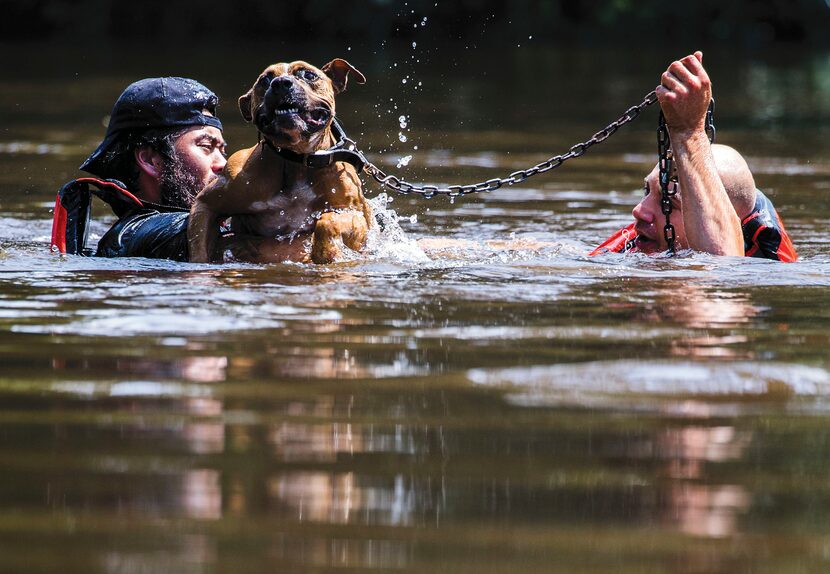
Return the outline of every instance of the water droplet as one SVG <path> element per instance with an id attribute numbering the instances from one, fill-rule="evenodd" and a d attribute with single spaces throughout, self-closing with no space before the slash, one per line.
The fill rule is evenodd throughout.
<path id="1" fill-rule="evenodd" d="M 417 43 L 413 41 L 412 44 L 412 48 L 415 49 L 417 45 Z"/>
<path id="2" fill-rule="evenodd" d="M 407 136 L 405 135 L 401 132 L 399 132 L 398 137 L 399 141 L 403 142 L 402 143 L 407 141 Z"/>
<path id="3" fill-rule="evenodd" d="M 414 214 L 410 216 L 409 220 L 411 224 L 416 224 L 417 222 L 417 214 Z"/>
<path id="4" fill-rule="evenodd" d="M 285 211 L 284 210 L 280 210 L 280 212 L 279 212 L 281 216 L 284 216 L 285 215 Z"/>
<path id="5" fill-rule="evenodd" d="M 407 166 L 412 159 L 413 157 L 412 155 L 408 155 L 401 158 L 400 159 L 397 164 L 397 168 L 399 169 L 402 167 Z"/>
<path id="6" fill-rule="evenodd" d="M 402 84 L 406 84 L 407 83 L 407 79 L 405 78 L 403 79 L 402 80 Z"/>

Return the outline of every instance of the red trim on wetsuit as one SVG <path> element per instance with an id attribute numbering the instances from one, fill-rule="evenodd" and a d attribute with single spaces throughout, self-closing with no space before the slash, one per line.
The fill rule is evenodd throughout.
<path id="1" fill-rule="evenodd" d="M 125 188 L 118 185 L 112 182 L 95 178 L 82 177 L 75 180 L 79 182 L 92 183 L 100 187 L 109 187 L 116 190 L 134 202 L 139 206 L 144 206 L 143 202 Z"/>
<path id="2" fill-rule="evenodd" d="M 61 196 L 59 192 L 56 197 L 53 219 L 51 243 L 52 251 L 57 250 L 59 253 L 66 254 L 66 234 L 67 212 L 61 202 Z"/>
<path id="3" fill-rule="evenodd" d="M 51 249 L 60 253 L 86 254 L 86 242 L 91 206 L 91 196 L 96 195 L 111 206 L 114 212 L 120 216 L 133 209 L 144 207 L 144 203 L 124 187 L 121 182 L 88 177 L 83 177 L 71 181 L 62 186 L 57 195 L 53 215 Z"/>

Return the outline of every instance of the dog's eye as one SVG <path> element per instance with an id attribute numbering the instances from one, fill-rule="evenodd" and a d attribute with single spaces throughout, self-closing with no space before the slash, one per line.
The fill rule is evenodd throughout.
<path id="1" fill-rule="evenodd" d="M 267 76 L 262 76 L 258 79 L 257 84 L 257 86 L 263 89 L 267 89 L 270 86 L 272 78 L 271 78 Z"/>
<path id="2" fill-rule="evenodd" d="M 302 79 L 312 83 L 318 80 L 319 76 L 310 70 L 306 69 L 301 69 L 295 74 Z"/>

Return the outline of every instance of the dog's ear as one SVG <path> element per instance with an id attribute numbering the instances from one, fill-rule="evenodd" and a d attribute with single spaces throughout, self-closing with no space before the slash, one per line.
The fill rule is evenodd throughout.
<path id="1" fill-rule="evenodd" d="M 251 122 L 253 118 L 251 107 L 251 103 L 253 95 L 253 89 L 248 92 L 239 98 L 238 103 L 239 108 L 241 113 L 243 117 L 246 122 Z"/>
<path id="2" fill-rule="evenodd" d="M 354 80 L 363 85 L 366 81 L 365 76 L 348 62 L 339 58 L 337 58 L 324 65 L 321 69 L 332 81 L 336 94 L 345 91 L 347 84 L 348 76 L 350 72 L 354 74 Z"/>

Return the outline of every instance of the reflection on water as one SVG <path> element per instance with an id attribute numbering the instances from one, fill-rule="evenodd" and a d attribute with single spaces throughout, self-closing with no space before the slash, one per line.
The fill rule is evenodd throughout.
<path id="1" fill-rule="evenodd" d="M 804 259 L 793 265 L 685 253 L 674 259 L 627 256 L 585 257 L 590 247 L 628 220 L 653 157 L 652 116 L 555 174 L 458 202 L 383 197 L 367 182 L 384 223 L 364 257 L 332 266 L 203 266 L 154 261 L 56 257 L 46 253 L 54 192 L 100 135 L 94 120 L 123 86 L 120 77 L 90 74 L 53 115 L 54 129 L 43 130 L 41 120 L 12 109 L 40 83 L 19 78 L 0 101 L 8 125 L 0 140 L 0 425 L 0 570 L 14 572 L 207 572 L 403 570 L 409 572 L 822 572 L 827 570 L 830 341 L 827 179 L 827 59 L 813 54 L 782 67 L 766 61 L 714 63 L 722 141 L 746 151 L 759 183 L 778 205 Z M 443 185 L 497 177 L 537 162 L 583 139 L 642 96 L 654 73 L 649 64 L 619 63 L 617 55 L 596 53 L 590 67 L 607 70 L 615 90 L 596 91 L 576 77 L 574 63 L 555 54 L 538 54 L 555 72 L 547 79 L 519 77 L 516 93 L 490 94 L 473 54 L 468 70 L 435 67 L 423 85 L 440 85 L 452 74 L 458 93 L 423 93 L 422 110 L 406 110 L 408 143 L 398 140 L 400 110 L 390 112 L 391 129 L 374 111 L 403 101 L 384 81 L 350 95 L 344 114 L 381 165 L 413 154 L 405 176 Z M 562 104 L 528 125 L 524 94 L 535 90 Z M 233 102 L 239 77 L 201 78 Z M 251 133 L 227 118 L 230 147 L 251 142 Z M 453 247 L 425 252 L 418 240 L 454 240 Z M 97 206 L 92 234 L 100 237 L 108 221 Z"/>

